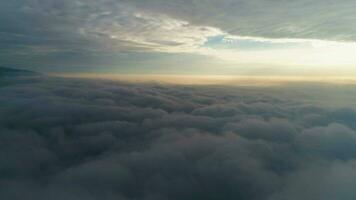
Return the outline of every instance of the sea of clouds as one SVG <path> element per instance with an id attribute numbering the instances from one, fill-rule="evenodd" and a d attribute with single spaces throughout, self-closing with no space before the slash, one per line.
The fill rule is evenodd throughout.
<path id="1" fill-rule="evenodd" d="M 356 110 L 343 106 L 328 106 L 315 100 L 308 102 L 306 98 L 313 98 L 303 93 L 305 87 L 316 91 L 327 86 L 245 87 L 227 86 L 200 86 L 130 83 L 116 81 L 50 77 L 2 77 L 0 83 L 0 199 L 7 200 L 201 200 L 333 200 L 356 200 Z M 340 95 L 334 88 L 327 93 Z"/>

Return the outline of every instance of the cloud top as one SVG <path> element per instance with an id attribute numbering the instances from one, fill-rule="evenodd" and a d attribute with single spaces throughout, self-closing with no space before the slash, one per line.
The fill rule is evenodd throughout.
<path id="1" fill-rule="evenodd" d="M 310 199 L 354 199 L 356 182 L 355 172 L 356 142 L 355 120 L 356 111 L 351 108 L 343 109 L 306 102 L 305 91 L 319 89 L 324 86 L 288 86 L 284 88 L 274 88 L 215 86 L 183 86 L 148 84 L 129 84 L 124 82 L 46 77 L 13 77 L 4 79 L 0 88 L 0 150 L 0 199 L 35 199 L 39 200 L 88 199 L 92 200 L 137 199 L 247 199 L 251 200 Z M 338 94 L 338 88 L 334 86 L 333 93 Z"/>

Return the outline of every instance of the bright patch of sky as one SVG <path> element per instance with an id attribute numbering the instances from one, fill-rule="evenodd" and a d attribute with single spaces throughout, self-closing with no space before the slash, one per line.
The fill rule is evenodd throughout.
<path id="1" fill-rule="evenodd" d="M 206 42 L 204 43 L 203 47 L 230 49 L 254 50 L 261 49 L 259 50 L 272 49 L 278 49 L 282 48 L 287 49 L 305 46 L 309 44 L 302 42 L 275 42 L 266 40 L 264 41 L 256 39 L 246 38 L 241 37 L 239 38 L 234 38 L 228 35 L 216 35 L 218 36 L 208 37 Z"/>

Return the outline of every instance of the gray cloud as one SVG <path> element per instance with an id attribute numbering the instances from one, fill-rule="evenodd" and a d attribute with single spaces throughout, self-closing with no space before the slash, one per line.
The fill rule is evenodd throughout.
<path id="1" fill-rule="evenodd" d="M 355 6 L 354 2 L 350 0 L 338 1 L 339 2 L 331 1 L 305 0 L 299 1 L 279 1 L 257 0 L 248 1 L 242 0 L 228 0 L 220 1 L 216 0 L 210 1 L 203 0 L 191 1 L 187 0 L 175 1 L 165 1 L 158 0 L 147 2 L 135 1 L 140 6 L 162 12 L 184 19 L 193 23 L 204 24 L 220 28 L 232 34 L 276 38 L 284 37 L 291 38 L 305 38 L 347 40 L 355 40 L 354 32 L 350 28 L 354 22 L 355 16 L 352 11 Z"/>
<path id="2" fill-rule="evenodd" d="M 111 65 L 118 62 L 115 57 L 136 56 L 133 52 L 166 52 L 183 53 L 192 51 L 203 44 L 207 37 L 217 35 L 222 31 L 235 35 L 274 38 L 298 38 L 354 41 L 356 38 L 354 9 L 356 5 L 353 0 L 333 1 L 312 0 L 292 1 L 280 1 L 258 0 L 249 1 L 241 0 L 218 0 L 210 1 L 202 0 L 188 1 L 184 0 L 164 1 L 158 0 L 150 1 L 102 0 L 98 1 L 38 0 L 18 0 L 14 1 L 1 1 L 0 6 L 0 43 L 2 47 L 0 51 L 0 58 L 6 63 L 14 64 L 49 65 L 54 62 L 59 66 L 69 64 L 73 66 L 86 64 Z"/>
<path id="3" fill-rule="evenodd" d="M 131 84 L 115 81 L 41 77 L 5 77 L 1 79 L 0 96 L 0 199 L 34 199 L 38 200 L 91 199 L 143 199 L 268 199 L 272 200 L 287 199 L 354 199 L 356 149 L 356 133 L 353 121 L 356 111 L 351 108 L 341 109 L 334 107 L 321 106 L 320 102 L 307 103 L 305 99 L 298 98 L 298 92 L 305 93 L 309 89 L 324 86 L 287 86 L 283 88 L 243 88 L 227 86 L 183 86 L 148 84 Z M 338 94 L 337 88 L 332 93 Z"/>

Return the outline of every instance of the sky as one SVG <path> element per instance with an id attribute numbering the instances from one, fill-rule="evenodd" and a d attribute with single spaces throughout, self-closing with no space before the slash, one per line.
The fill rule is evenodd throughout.
<path id="1" fill-rule="evenodd" d="M 301 0 L 297 1 L 285 0 L 153 0 L 146 1 L 130 0 L 14 0 L 0 2 L 0 65 L 34 70 L 43 72 L 68 73 L 79 72 L 141 74 L 174 74 L 239 75 L 318 76 L 356 76 L 356 60 L 353 55 L 356 50 L 356 2 L 352 0 Z"/>
<path id="2" fill-rule="evenodd" d="M 40 0 L 0 0 L 0 200 L 237 200 L 356 200 L 356 195 L 356 50 L 356 0 Z"/>

